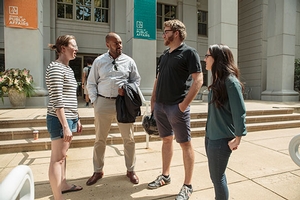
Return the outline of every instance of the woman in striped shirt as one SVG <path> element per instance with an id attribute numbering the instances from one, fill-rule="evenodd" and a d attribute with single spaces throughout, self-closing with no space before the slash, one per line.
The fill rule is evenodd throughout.
<path id="1" fill-rule="evenodd" d="M 79 118 L 77 106 L 77 98 L 76 94 L 77 88 L 77 83 L 75 79 L 73 70 L 69 67 L 69 61 L 75 59 L 78 48 L 76 42 L 75 37 L 71 35 L 65 35 L 57 37 L 56 44 L 49 44 L 50 49 L 55 50 L 58 55 L 57 60 L 50 63 L 46 70 L 46 83 L 49 94 L 49 102 L 47 110 L 47 128 L 51 138 L 51 158 L 49 168 L 49 180 L 55 200 L 59 200 L 63 199 L 62 193 L 81 190 L 81 186 L 72 185 L 67 183 L 66 178 L 66 154 L 72 140 L 73 134 L 75 132 L 81 132 L 82 128 Z"/>

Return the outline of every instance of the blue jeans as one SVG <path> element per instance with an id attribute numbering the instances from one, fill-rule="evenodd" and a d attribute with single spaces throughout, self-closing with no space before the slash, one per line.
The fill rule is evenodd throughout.
<path id="1" fill-rule="evenodd" d="M 53 140 L 60 139 L 64 137 L 63 133 L 63 129 L 61 124 L 58 118 L 53 116 L 47 115 L 46 118 L 47 125 L 47 129 L 50 135 L 51 140 Z M 77 132 L 77 125 L 78 119 L 67 119 L 68 124 L 71 131 L 72 133 Z"/>
<path id="2" fill-rule="evenodd" d="M 232 140 L 232 138 L 227 138 L 215 140 L 210 140 L 209 138 L 205 137 L 205 148 L 208 160 L 208 168 L 209 166 L 210 177 L 213 183 L 215 192 L 215 199 L 218 200 L 228 200 L 229 196 L 229 193 L 227 185 L 227 181 L 225 173 L 225 171 L 227 167 L 228 161 L 232 151 L 231 150 L 228 145 L 228 141 Z"/>

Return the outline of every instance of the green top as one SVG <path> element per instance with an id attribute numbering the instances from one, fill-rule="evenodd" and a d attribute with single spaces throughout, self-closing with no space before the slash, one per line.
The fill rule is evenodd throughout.
<path id="1" fill-rule="evenodd" d="M 221 108 L 216 108 L 215 104 L 208 103 L 208 114 L 206 126 L 206 135 L 209 139 L 214 140 L 225 138 L 235 138 L 235 136 L 245 136 L 247 133 L 245 122 L 246 112 L 241 86 L 237 78 L 233 75 L 229 75 L 225 82 L 228 95 L 228 99 Z M 208 102 L 210 102 L 212 98 L 212 92 L 210 89 L 208 96 Z"/>

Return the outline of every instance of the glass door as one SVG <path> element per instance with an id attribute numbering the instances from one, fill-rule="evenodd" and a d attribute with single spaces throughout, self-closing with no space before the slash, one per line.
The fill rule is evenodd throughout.
<path id="1" fill-rule="evenodd" d="M 78 55 L 78 53 L 75 59 L 70 61 L 69 64 L 69 66 L 73 69 L 75 76 L 75 78 L 77 82 L 78 87 L 77 92 L 77 96 L 81 96 L 85 99 L 84 94 L 82 86 L 82 77 L 83 69 L 86 65 L 87 66 L 86 62 L 88 58 L 91 58 L 93 60 L 99 55 Z"/>
<path id="2" fill-rule="evenodd" d="M 82 67 L 83 57 L 81 56 L 77 56 L 73 61 L 72 59 L 69 63 L 69 66 L 73 69 L 76 81 L 77 81 L 77 96 L 82 96 L 83 92 L 82 91 L 81 83 L 82 75 Z"/>

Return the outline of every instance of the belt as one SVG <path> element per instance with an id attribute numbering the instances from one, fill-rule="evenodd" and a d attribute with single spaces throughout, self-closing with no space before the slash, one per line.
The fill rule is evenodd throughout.
<path id="1" fill-rule="evenodd" d="M 100 94 L 97 95 L 99 96 L 106 99 L 117 99 L 117 97 L 106 97 Z"/>

